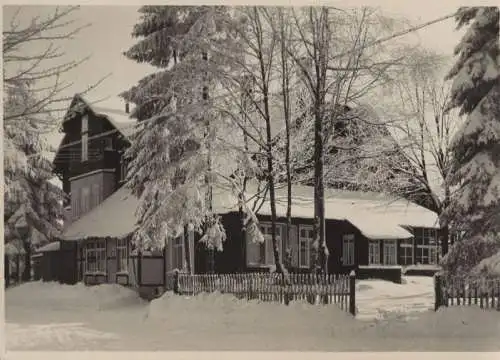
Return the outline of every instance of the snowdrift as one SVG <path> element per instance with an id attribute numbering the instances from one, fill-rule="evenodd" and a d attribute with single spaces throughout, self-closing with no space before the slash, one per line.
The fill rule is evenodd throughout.
<path id="1" fill-rule="evenodd" d="M 36 309 L 41 311 L 60 310 L 73 310 L 77 311 L 85 309 L 94 310 L 115 309 L 125 306 L 143 303 L 135 291 L 117 284 L 106 284 L 94 286 L 86 286 L 81 283 L 74 285 L 65 285 L 54 282 L 43 282 L 29 282 L 10 289 L 5 292 L 5 297 L 8 308 L 12 306 L 29 309 Z"/>
<path id="2" fill-rule="evenodd" d="M 289 306 L 271 302 L 266 302 L 241 300 L 232 295 L 218 293 L 202 294 L 192 297 L 175 295 L 170 292 L 157 299 L 152 301 L 149 310 L 148 321 L 152 323 L 162 322 L 176 328 L 187 328 L 194 332 L 204 330 L 212 332 L 266 333 L 270 336 L 285 328 L 292 329 L 294 333 L 320 334 L 331 333 L 336 331 L 353 332 L 364 326 L 348 313 L 335 305 L 321 306 L 316 306 L 303 302 L 291 302 Z"/>

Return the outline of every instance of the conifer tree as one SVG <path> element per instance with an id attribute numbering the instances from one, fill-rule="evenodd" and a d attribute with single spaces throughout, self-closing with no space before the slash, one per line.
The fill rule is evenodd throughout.
<path id="1" fill-rule="evenodd" d="M 460 115 L 466 116 L 466 120 L 455 136 L 452 146 L 453 156 L 453 174 L 450 184 L 458 187 L 453 196 L 448 215 L 457 222 L 467 224 L 467 229 L 472 235 L 491 231 L 500 232 L 500 105 L 498 101 L 500 94 L 499 42 L 499 7 L 464 7 L 459 10 L 456 17 L 458 28 L 470 25 L 461 41 L 454 49 L 458 59 L 446 77 L 453 80 L 451 95 L 450 108 L 460 108 Z"/>
<path id="2" fill-rule="evenodd" d="M 142 247 L 162 247 L 167 238 L 186 234 L 185 225 L 203 234 L 202 240 L 210 248 L 221 250 L 225 235 L 224 229 L 206 197 L 207 185 L 213 182 L 213 164 L 209 162 L 210 152 L 218 152 L 214 146 L 218 125 L 218 116 L 211 105 L 212 98 L 208 96 L 213 85 L 213 74 L 221 63 L 220 59 L 210 52 L 212 46 L 220 41 L 219 36 L 223 31 L 228 8 L 203 6 L 197 7 L 145 6 L 140 10 L 143 14 L 141 22 L 135 26 L 133 36 L 140 37 L 140 41 L 125 53 L 128 58 L 140 62 L 147 62 L 158 67 L 158 71 L 144 78 L 135 86 L 121 95 L 126 99 L 137 105 L 133 116 L 144 121 L 127 154 L 131 159 L 127 184 L 141 199 L 141 205 L 138 210 L 140 230 L 135 240 L 152 239 L 152 244 L 142 243 Z M 142 236 L 145 232 L 150 236 Z"/>
<path id="3" fill-rule="evenodd" d="M 469 26 L 462 39 L 455 49 L 456 61 L 446 78 L 453 80 L 449 108 L 460 108 L 460 114 L 467 118 L 457 133 L 452 143 L 452 173 L 449 184 L 454 187 L 447 215 L 454 227 L 464 231 L 466 235 L 463 240 L 455 244 L 450 253 L 444 260 L 444 264 L 449 272 L 466 272 L 483 259 L 491 255 L 500 249 L 500 110 L 499 25 L 499 7 L 462 7 L 457 11 L 456 20 L 459 28 Z"/>

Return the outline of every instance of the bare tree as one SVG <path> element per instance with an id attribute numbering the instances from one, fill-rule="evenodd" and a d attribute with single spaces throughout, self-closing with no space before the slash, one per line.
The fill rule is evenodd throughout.
<path id="1" fill-rule="evenodd" d="M 401 122 L 394 125 L 401 138 L 401 152 L 410 166 L 406 168 L 399 167 L 400 175 L 409 179 L 410 188 L 403 187 L 399 189 L 399 195 L 417 201 L 429 209 L 441 215 L 449 204 L 452 191 L 449 184 L 451 161 L 451 140 L 460 123 L 457 112 L 447 112 L 446 107 L 449 101 L 450 85 L 440 79 L 439 71 L 445 63 L 444 59 L 432 53 L 421 50 L 419 54 L 415 53 L 412 57 L 413 63 L 407 65 L 396 84 L 396 92 L 399 96 L 398 102 L 401 106 L 402 114 Z M 449 230 L 447 221 L 440 215 L 442 255 L 448 253 Z M 391 164 L 396 169 L 398 164 Z M 432 186 L 437 183 L 440 188 Z"/>
<path id="2" fill-rule="evenodd" d="M 86 59 L 61 62 L 65 54 L 56 44 L 63 41 L 72 40 L 82 27 L 75 27 L 71 16 L 79 7 L 56 8 L 47 18 L 36 17 L 29 19 L 28 25 L 21 25 L 19 18 L 22 7 L 18 7 L 9 21 L 4 22 L 3 36 L 4 82 L 3 124 L 4 138 L 4 173 L 5 183 L 4 196 L 6 235 L 3 241 L 21 241 L 25 252 L 25 268 L 23 274 L 23 280 L 29 280 L 31 275 L 31 255 L 34 248 L 53 239 L 61 230 L 63 191 L 49 181 L 53 176 L 51 163 L 44 155 L 52 150 L 44 136 L 54 131 L 59 124 L 53 113 L 63 109 L 71 98 L 63 94 L 72 84 L 62 81 L 63 76 L 83 63 Z M 94 88 L 96 84 L 87 90 Z"/>
<path id="3" fill-rule="evenodd" d="M 289 55 L 286 49 L 291 46 L 290 42 L 291 38 L 291 31 L 292 27 L 290 23 L 290 16 L 285 16 L 285 9 L 279 7 L 278 12 L 279 38 L 280 48 L 279 52 L 280 56 L 281 78 L 281 89 L 282 97 L 283 115 L 285 126 L 285 172 L 287 188 L 287 208 L 286 212 L 287 224 L 287 239 L 291 239 L 292 225 L 292 180 L 291 157 L 291 148 L 290 144 L 291 136 L 291 88 L 290 84 L 293 79 L 292 74 L 293 70 Z M 288 266 L 291 266 L 291 256 L 290 249 L 287 249 L 286 258 Z M 287 15 L 289 11 L 287 8 Z"/>
<path id="4" fill-rule="evenodd" d="M 324 7 L 312 7 L 293 11 L 294 35 L 294 46 L 287 49 L 300 74 L 302 85 L 307 91 L 309 111 L 303 126 L 308 127 L 307 118 L 312 118 L 311 125 L 314 129 L 314 196 L 315 200 L 314 245 L 316 256 L 314 267 L 317 271 L 328 272 L 328 251 L 325 235 L 324 187 L 325 169 L 325 151 L 339 138 L 347 138 L 336 131 L 341 123 L 346 121 L 346 105 L 355 106 L 377 86 L 386 81 L 386 72 L 401 59 L 386 48 L 382 51 L 382 41 L 378 41 L 380 34 L 393 30 L 384 23 L 385 18 L 372 9 L 364 8 L 360 10 L 342 10 Z M 349 150 L 338 142 L 334 146 L 336 152 Z M 348 114 L 360 118 L 356 111 Z"/>
<path id="5" fill-rule="evenodd" d="M 8 122 L 25 116 L 45 114 L 49 115 L 59 111 L 66 110 L 67 102 L 71 100 L 70 96 L 65 95 L 65 91 L 72 86 L 71 82 L 63 80 L 63 76 L 89 59 L 89 57 L 70 61 L 64 60 L 66 54 L 57 43 L 74 39 L 82 30 L 90 25 L 77 26 L 72 16 L 79 8 L 78 6 L 58 7 L 49 15 L 45 18 L 37 17 L 31 18 L 29 24 L 21 24 L 20 15 L 23 6 L 19 6 L 8 23 L 4 23 L 3 36 L 4 87 L 12 87 L 21 84 L 28 84 L 37 101 L 29 103 L 4 117 L 4 122 Z M 98 86 L 107 77 L 104 77 L 90 86 L 82 93 L 86 93 Z M 53 120 L 48 126 L 48 131 L 52 131 L 55 126 Z M 38 46 L 44 46 L 38 51 L 29 51 Z"/>

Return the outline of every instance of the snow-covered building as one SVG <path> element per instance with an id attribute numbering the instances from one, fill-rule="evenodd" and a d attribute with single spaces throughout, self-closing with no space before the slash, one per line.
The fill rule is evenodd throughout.
<path id="1" fill-rule="evenodd" d="M 123 183 L 125 175 L 124 151 L 130 143 L 129 137 L 136 127 L 126 111 L 122 113 L 94 107 L 77 94 L 74 99 L 62 125 L 64 136 L 54 161 L 55 169 L 70 200 L 67 206 L 67 222 L 60 238 L 61 265 L 61 281 L 71 283 L 82 281 L 91 284 L 108 282 L 134 286 L 139 285 L 157 286 L 166 283 L 166 273 L 176 268 L 183 268 L 186 263 L 183 237 L 170 241 L 163 251 L 143 254 L 139 261 L 130 240 L 136 228 L 136 210 L 140 202 Z M 391 198 L 381 194 L 327 189 L 325 203 L 327 244 L 330 251 L 329 269 L 336 274 L 354 269 L 361 273 L 381 276 L 396 265 L 436 264 L 438 260 L 438 218 L 435 213 L 406 200 Z M 214 271 L 221 273 L 256 271 L 268 271 L 274 263 L 270 238 L 270 208 L 268 199 L 264 199 L 257 214 L 266 241 L 262 244 L 249 241 L 243 237 L 238 201 L 230 189 L 215 188 L 213 192 L 213 207 L 221 216 L 227 235 L 223 251 L 215 254 Z M 292 257 L 292 268 L 296 271 L 307 271 L 310 266 L 312 250 L 313 188 L 308 186 L 294 186 L 292 211 L 293 225 L 290 237 L 286 233 L 286 196 L 284 188 L 277 188 L 278 241 L 283 254 L 290 249 Z M 188 240 L 190 262 L 195 273 L 203 273 L 208 271 L 206 250 L 195 233 L 191 233 Z M 247 188 L 249 199 L 257 191 L 254 183 Z"/>

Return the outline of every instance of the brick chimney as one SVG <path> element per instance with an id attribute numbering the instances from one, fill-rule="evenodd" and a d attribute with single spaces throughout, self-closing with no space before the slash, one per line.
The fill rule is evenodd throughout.
<path id="1" fill-rule="evenodd" d="M 130 111 L 129 102 L 126 102 L 125 105 L 125 111 L 128 115 Z"/>

